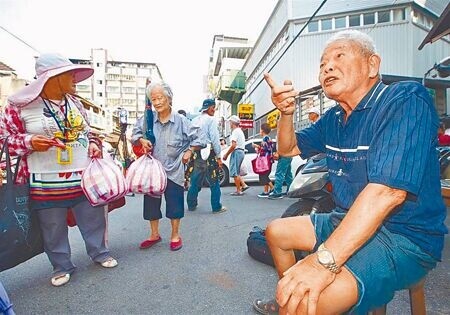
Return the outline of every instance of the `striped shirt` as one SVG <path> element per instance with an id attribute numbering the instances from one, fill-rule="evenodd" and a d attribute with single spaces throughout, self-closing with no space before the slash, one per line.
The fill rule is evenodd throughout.
<path id="1" fill-rule="evenodd" d="M 329 176 L 333 187 L 333 195 L 337 206 L 336 211 L 347 212 L 361 191 L 370 183 L 377 183 L 408 192 L 407 200 L 389 217 L 385 220 L 384 225 L 392 232 L 403 235 L 419 246 L 425 252 L 440 260 L 444 236 L 447 231 L 444 223 L 446 212 L 441 195 L 438 157 L 436 149 L 437 139 L 438 117 L 429 93 L 423 86 L 415 82 L 399 82 L 387 86 L 380 82 L 369 91 L 345 122 L 344 110 L 338 105 L 332 108 L 315 124 L 297 133 L 297 142 L 304 159 L 322 152 L 326 153 Z"/>

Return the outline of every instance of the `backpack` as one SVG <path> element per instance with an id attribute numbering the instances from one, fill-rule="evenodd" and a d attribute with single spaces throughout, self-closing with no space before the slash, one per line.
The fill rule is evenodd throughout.
<path id="1" fill-rule="evenodd" d="M 247 240 L 247 244 L 248 254 L 254 259 L 263 263 L 275 267 L 274 263 L 265 235 L 265 229 L 263 229 L 258 226 L 254 226 L 250 232 Z M 294 250 L 294 254 L 297 261 L 301 260 L 309 254 L 309 253 L 301 251 Z"/>
<path id="2" fill-rule="evenodd" d="M 250 232 L 247 241 L 248 254 L 253 258 L 268 265 L 274 266 L 274 262 L 269 248 L 265 236 L 265 231 L 258 226 L 254 226 Z"/>

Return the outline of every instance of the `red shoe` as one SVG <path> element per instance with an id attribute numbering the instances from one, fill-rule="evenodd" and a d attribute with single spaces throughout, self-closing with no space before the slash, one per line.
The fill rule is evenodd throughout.
<path id="1" fill-rule="evenodd" d="M 149 239 L 143 241 L 140 245 L 140 249 L 147 249 L 151 247 L 162 240 L 162 239 L 159 235 L 158 239 L 153 240 L 149 240 Z"/>
<path id="2" fill-rule="evenodd" d="M 180 236 L 180 239 L 177 241 L 171 241 L 170 244 L 170 250 L 175 251 L 176 251 L 182 248 L 182 240 Z"/>

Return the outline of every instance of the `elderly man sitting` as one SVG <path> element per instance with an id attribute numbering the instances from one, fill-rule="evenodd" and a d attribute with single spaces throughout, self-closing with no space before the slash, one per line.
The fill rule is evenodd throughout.
<path id="1" fill-rule="evenodd" d="M 319 80 L 327 97 L 336 101 L 337 105 L 326 112 L 317 122 L 295 134 L 292 120 L 297 92 L 289 80 L 278 86 L 267 73 L 265 77 L 271 89 L 272 101 L 281 112 L 278 133 L 278 149 L 281 155 L 290 156 L 299 155 L 306 158 L 322 152 L 326 154 L 330 180 L 333 186 L 333 196 L 337 206 L 331 213 L 280 219 L 275 220 L 268 225 L 266 234 L 280 280 L 276 292 L 276 301 L 264 302 L 256 299 L 253 306 L 257 311 L 267 314 L 279 308 L 280 314 L 337 314 L 345 312 L 361 314 L 385 304 L 393 298 L 394 292 L 419 282 L 440 260 L 446 228 L 444 224 L 446 212 L 440 193 L 439 166 L 436 153 L 438 117 L 429 93 L 417 82 L 399 82 L 386 86 L 381 82 L 379 72 L 381 60 L 370 37 L 358 31 L 347 30 L 336 34 L 327 42 L 320 60 Z M 292 249 L 299 249 L 313 252 L 303 260 L 296 262 Z"/>

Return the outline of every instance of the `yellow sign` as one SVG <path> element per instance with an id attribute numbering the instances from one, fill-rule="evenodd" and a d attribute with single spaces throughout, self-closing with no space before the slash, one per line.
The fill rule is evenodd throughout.
<path id="1" fill-rule="evenodd" d="M 267 119 L 267 124 L 268 124 L 270 128 L 275 128 L 277 127 L 277 123 L 280 113 L 280 112 L 278 109 L 268 114 Z"/>
<path id="2" fill-rule="evenodd" d="M 254 114 L 254 104 L 239 104 L 238 107 L 238 113 L 241 114 Z"/>

